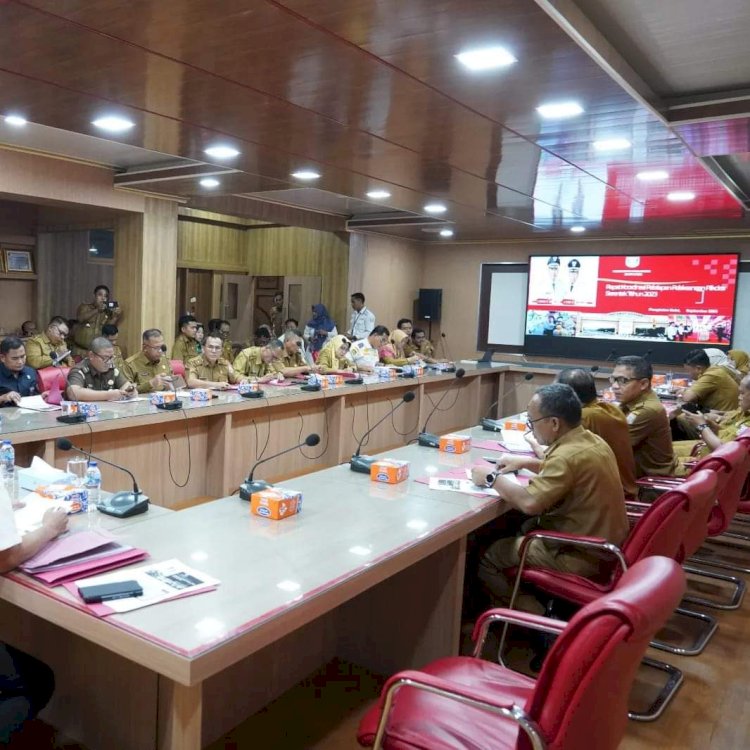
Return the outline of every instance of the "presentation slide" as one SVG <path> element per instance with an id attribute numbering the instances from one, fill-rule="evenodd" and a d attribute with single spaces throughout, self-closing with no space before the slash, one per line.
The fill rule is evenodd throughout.
<path id="1" fill-rule="evenodd" d="M 693 255 L 563 256 L 535 256 L 530 258 L 525 337 L 552 336 L 611 340 L 615 341 L 638 340 L 681 343 L 692 346 L 728 345 L 731 337 L 737 284 L 738 254 L 697 254 Z"/>

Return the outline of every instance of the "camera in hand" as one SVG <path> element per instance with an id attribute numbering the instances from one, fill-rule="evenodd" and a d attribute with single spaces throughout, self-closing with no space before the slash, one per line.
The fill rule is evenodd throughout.
<path id="1" fill-rule="evenodd" d="M 689 412 L 693 414 L 697 414 L 701 412 L 701 410 L 697 404 L 692 402 L 682 404 L 682 410 Z"/>
<path id="2" fill-rule="evenodd" d="M 114 309 L 118 307 L 118 302 L 116 301 L 108 301 L 107 304 L 108 309 Z"/>

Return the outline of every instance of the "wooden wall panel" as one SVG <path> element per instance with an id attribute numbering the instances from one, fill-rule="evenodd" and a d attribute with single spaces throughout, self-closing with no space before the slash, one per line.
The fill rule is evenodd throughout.
<path id="1" fill-rule="evenodd" d="M 93 289 L 99 284 L 104 284 L 110 287 L 115 298 L 119 301 L 118 290 L 113 286 L 114 266 L 110 263 L 92 262 L 89 252 L 89 235 L 87 231 L 70 232 L 40 233 L 38 239 L 36 258 L 38 277 L 36 315 L 38 328 L 42 329 L 53 315 L 61 315 L 67 318 L 74 317 L 78 306 L 83 302 L 90 302 L 93 297 Z M 126 325 L 127 319 L 123 318 L 122 324 Z"/>
<path id="2" fill-rule="evenodd" d="M 236 229 L 211 224 L 197 223 L 189 221 L 178 221 L 178 261 L 180 266 L 206 268 L 218 271 L 237 272 L 241 273 L 247 270 L 243 243 L 245 234 L 240 226 Z M 218 220 L 231 218 L 215 215 Z"/>
<path id="3" fill-rule="evenodd" d="M 249 272 L 254 275 L 303 276 L 320 276 L 322 280 L 322 301 L 341 330 L 346 330 L 348 303 L 348 236 L 337 233 L 319 231 L 295 227 L 256 229 L 245 232 Z"/>

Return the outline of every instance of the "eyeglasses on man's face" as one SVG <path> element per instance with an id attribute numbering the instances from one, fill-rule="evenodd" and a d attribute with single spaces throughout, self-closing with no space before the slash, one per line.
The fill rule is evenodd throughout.
<path id="1" fill-rule="evenodd" d="M 530 420 L 528 418 L 526 421 L 526 425 L 529 430 L 533 430 L 533 425 L 537 422 L 551 418 L 554 415 L 549 415 Z"/>
<path id="2" fill-rule="evenodd" d="M 635 381 L 640 379 L 640 378 L 620 376 L 610 376 L 609 379 L 610 384 L 614 385 L 623 386 L 630 382 Z"/>

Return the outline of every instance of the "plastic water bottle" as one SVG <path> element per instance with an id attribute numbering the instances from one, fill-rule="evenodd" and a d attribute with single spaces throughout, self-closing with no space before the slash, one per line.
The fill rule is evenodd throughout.
<path id="1" fill-rule="evenodd" d="M 87 468 L 85 480 L 85 486 L 88 496 L 88 504 L 87 508 L 89 513 L 93 513 L 100 498 L 101 483 L 102 479 L 100 470 L 96 461 L 90 461 Z"/>
<path id="2" fill-rule="evenodd" d="M 4 439 L 0 445 L 0 473 L 4 485 L 11 499 L 15 500 L 15 452 L 12 444 L 10 440 Z"/>

